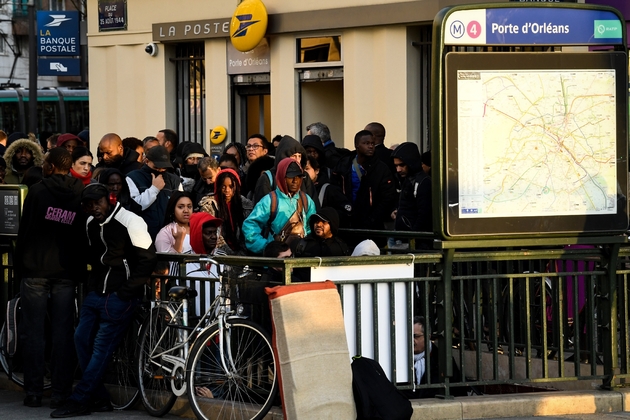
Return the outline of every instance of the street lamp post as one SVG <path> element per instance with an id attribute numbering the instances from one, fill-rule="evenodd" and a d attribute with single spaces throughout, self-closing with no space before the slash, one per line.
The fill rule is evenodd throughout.
<path id="1" fill-rule="evenodd" d="M 27 130 L 37 135 L 37 75 L 38 71 L 37 66 L 37 45 L 36 22 L 35 0 L 28 0 L 28 17 L 29 39 L 29 111 L 28 109 L 29 121 Z"/>

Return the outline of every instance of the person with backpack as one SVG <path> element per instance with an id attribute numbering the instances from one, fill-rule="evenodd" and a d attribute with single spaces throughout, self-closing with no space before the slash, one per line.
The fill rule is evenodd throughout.
<path id="1" fill-rule="evenodd" d="M 305 168 L 307 157 L 305 149 L 297 140 L 289 136 L 284 136 L 280 142 L 276 150 L 275 163 L 273 168 L 267 171 L 263 171 L 256 182 L 255 188 L 252 200 L 256 204 L 265 196 L 276 188 L 275 182 L 275 178 L 280 161 L 286 158 L 291 158 L 298 162 L 301 168 Z M 303 191 L 313 199 L 315 199 L 316 195 L 315 187 L 310 178 L 305 178 L 301 185 L 301 190 Z"/>
<path id="2" fill-rule="evenodd" d="M 432 221 L 432 213 L 431 178 L 423 169 L 421 156 L 417 144 L 410 142 L 404 142 L 393 151 L 392 158 L 401 186 L 397 209 L 393 211 L 391 216 L 395 221 L 395 231 L 433 232 Z M 418 241 L 416 247 L 429 248 L 431 241 Z M 428 158 L 430 163 L 430 154 Z"/>
<path id="3" fill-rule="evenodd" d="M 307 223 L 310 217 L 316 213 L 316 207 L 312 199 L 301 190 L 304 173 L 300 164 L 292 158 L 284 158 L 277 166 L 275 181 L 276 188 L 260 200 L 255 206 L 252 212 L 243 223 L 242 229 L 246 242 L 247 250 L 256 255 L 261 255 L 266 245 L 274 239 L 289 243 L 294 248 L 298 241 L 310 233 L 310 228 Z M 266 177 L 265 173 L 261 177 Z"/>

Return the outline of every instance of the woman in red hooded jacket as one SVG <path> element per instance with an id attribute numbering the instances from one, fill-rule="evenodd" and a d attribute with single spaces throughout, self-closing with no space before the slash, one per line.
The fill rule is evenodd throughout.
<path id="1" fill-rule="evenodd" d="M 214 195 L 201 202 L 201 210 L 218 218 L 223 220 L 222 230 L 222 235 L 225 240 L 234 253 L 245 255 L 244 239 L 241 229 L 243 222 L 251 212 L 254 204 L 249 200 L 241 195 L 241 182 L 237 173 L 232 169 L 227 168 L 220 171 L 217 175 L 214 185 L 215 190 Z"/>

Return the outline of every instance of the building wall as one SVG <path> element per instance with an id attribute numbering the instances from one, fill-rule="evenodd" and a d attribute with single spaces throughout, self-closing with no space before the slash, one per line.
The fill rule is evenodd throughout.
<path id="1" fill-rule="evenodd" d="M 390 0 L 365 1 L 359 0 L 328 0 L 299 2 L 284 0 L 266 0 L 265 4 L 270 15 L 269 40 L 270 48 L 271 134 L 288 134 L 301 139 L 306 124 L 319 120 L 330 125 L 333 138 L 338 145 L 353 149 L 353 135 L 371 121 L 380 121 L 387 129 L 386 145 L 408 141 L 420 142 L 423 135 L 418 119 L 422 95 L 429 93 L 420 91 L 417 75 L 420 57 L 417 49 L 412 46 L 417 26 L 430 24 L 436 13 L 451 2 L 444 0 L 424 0 L 405 2 Z M 235 0 L 209 3 L 205 0 L 136 0 L 127 3 L 128 27 L 126 31 L 98 32 L 98 0 L 88 0 L 88 27 L 90 102 L 90 129 L 94 140 L 109 132 L 116 132 L 124 137 L 153 135 L 162 128 L 175 126 L 175 80 L 173 58 L 175 50 L 174 43 L 160 42 L 158 56 L 152 57 L 144 52 L 145 45 L 155 40 L 151 25 L 161 23 L 230 18 L 239 2 Z M 342 34 L 343 82 L 318 82 L 301 90 L 296 65 L 296 38 L 301 36 Z M 226 45 L 228 38 L 205 38 L 206 100 L 206 132 L 219 124 L 228 128 L 228 141 L 245 139 L 232 139 L 230 78 L 227 74 Z M 457 3 L 474 3 L 470 0 L 461 0 Z M 334 98 L 343 102 L 328 104 Z M 338 13 L 339 7 L 350 8 Z M 306 113 L 299 114 L 302 104 Z"/>

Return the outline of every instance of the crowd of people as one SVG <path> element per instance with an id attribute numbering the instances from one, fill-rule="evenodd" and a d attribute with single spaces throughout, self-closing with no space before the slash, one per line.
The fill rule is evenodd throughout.
<path id="1" fill-rule="evenodd" d="M 358 238 L 346 241 L 339 236 L 339 228 L 376 230 L 389 229 L 431 232 L 430 152 L 421 154 L 416 143 L 406 142 L 389 149 L 384 146 L 385 129 L 381 123 L 371 123 L 355 134 L 353 151 L 336 146 L 326 125 L 320 122 L 309 125 L 301 142 L 287 135 L 268 140 L 262 133 L 249 136 L 246 143 L 236 142 L 228 144 L 219 158 L 211 157 L 200 144 L 180 140 L 173 130 L 165 129 L 143 139 L 108 133 L 100 138 L 95 159 L 89 149 L 89 133 L 55 135 L 45 140 L 45 147 L 27 133 L 0 134 L 0 184 L 23 184 L 30 188 L 24 205 L 15 254 L 16 278 L 20 279 L 24 326 L 20 338 L 25 349 L 25 406 L 41 407 L 43 390 L 45 302 L 49 299 L 53 320 L 51 417 L 70 417 L 113 408 L 100 378 L 152 274 L 179 276 L 180 265 L 156 266 L 156 252 L 220 255 L 255 255 L 275 258 L 362 255 L 378 255 L 385 239 Z M 87 278 L 86 294 L 74 337 L 74 302 L 76 285 Z M 83 380 L 73 389 L 72 366 L 75 353 L 83 373 Z M 309 274 L 296 270 L 295 280 L 307 281 Z M 280 271 L 269 268 L 269 278 L 282 278 Z"/>

